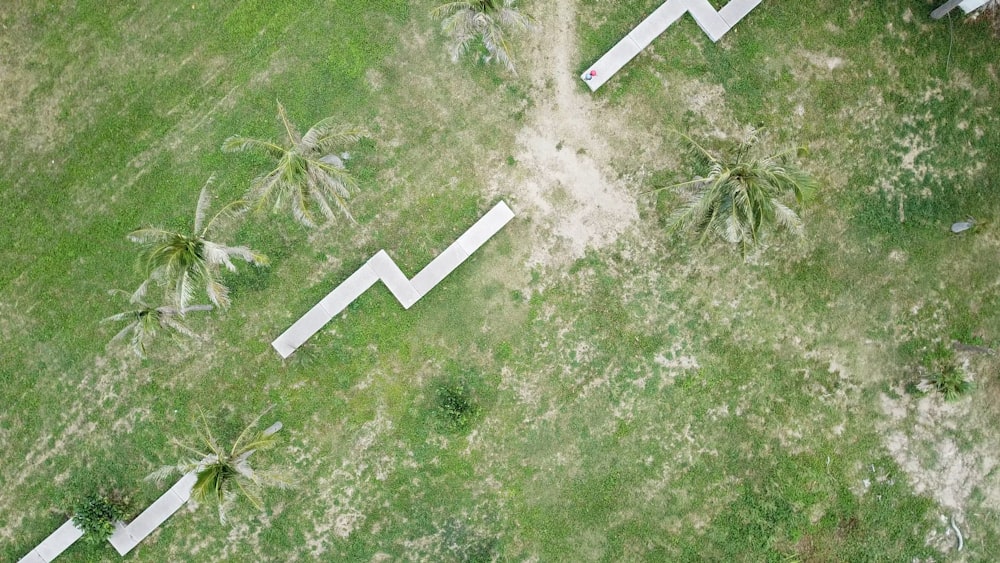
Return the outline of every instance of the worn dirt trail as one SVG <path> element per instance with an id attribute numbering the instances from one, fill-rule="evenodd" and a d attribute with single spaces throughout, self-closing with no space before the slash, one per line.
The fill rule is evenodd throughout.
<path id="1" fill-rule="evenodd" d="M 578 64 L 575 0 L 558 0 L 535 7 L 541 11 L 533 14 L 541 28 L 531 39 L 534 43 L 523 52 L 521 66 L 531 82 L 534 105 L 528 114 L 527 123 L 517 136 L 517 167 L 499 172 L 495 188 L 512 194 L 521 216 L 530 218 L 535 234 L 535 243 L 529 262 L 534 265 L 553 266 L 566 263 L 583 255 L 588 247 L 600 248 L 614 241 L 638 218 L 634 190 L 629 190 L 609 166 L 614 150 L 609 144 L 620 128 L 580 85 L 574 71 Z"/>

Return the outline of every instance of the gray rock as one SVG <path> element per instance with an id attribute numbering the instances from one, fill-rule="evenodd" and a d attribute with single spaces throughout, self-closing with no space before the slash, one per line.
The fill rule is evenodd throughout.
<path id="1" fill-rule="evenodd" d="M 969 221 L 955 222 L 951 227 L 951 232 L 956 233 L 961 233 L 970 229 L 976 224 L 970 220 Z"/>

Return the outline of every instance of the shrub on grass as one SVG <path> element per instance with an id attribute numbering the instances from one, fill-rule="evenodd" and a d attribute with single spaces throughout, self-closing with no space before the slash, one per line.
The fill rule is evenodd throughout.
<path id="1" fill-rule="evenodd" d="M 973 384 L 967 378 L 961 367 L 957 363 L 954 352 L 951 348 L 943 344 L 939 344 L 932 348 L 924 355 L 921 366 L 926 375 L 923 387 L 932 388 L 943 394 L 946 400 L 955 400 L 973 389 Z"/>
<path id="2" fill-rule="evenodd" d="M 943 394 L 946 400 L 955 400 L 973 389 L 973 384 L 967 380 L 960 367 L 952 363 L 940 365 L 940 367 L 931 371 L 928 381 L 933 387 Z"/>
<path id="3" fill-rule="evenodd" d="M 441 381 L 435 388 L 435 397 L 434 412 L 439 421 L 439 425 L 446 431 L 459 432 L 468 428 L 479 411 L 479 406 L 473 389 L 466 377 L 453 377 Z"/>
<path id="4" fill-rule="evenodd" d="M 114 531 L 114 522 L 125 519 L 128 514 L 128 504 L 127 499 L 116 492 L 110 494 L 96 493 L 90 494 L 79 501 L 74 508 L 72 520 L 77 527 L 84 531 L 86 541 L 96 543 L 107 539 Z"/>

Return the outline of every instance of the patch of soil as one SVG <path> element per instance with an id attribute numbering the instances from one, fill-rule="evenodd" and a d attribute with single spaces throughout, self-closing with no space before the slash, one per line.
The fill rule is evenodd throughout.
<path id="1" fill-rule="evenodd" d="M 635 195 L 615 174 L 610 165 L 614 152 L 605 139 L 616 137 L 606 132 L 622 129 L 620 119 L 599 108 L 591 96 L 581 88 L 573 71 L 578 55 L 576 40 L 576 5 L 570 0 L 559 0 L 554 3 L 536 6 L 540 11 L 533 14 L 540 24 L 530 62 L 522 65 L 529 70 L 536 104 L 528 114 L 527 123 L 517 137 L 519 152 L 515 155 L 518 165 L 513 171 L 502 170 L 493 181 L 495 192 L 512 192 L 520 213 L 529 217 L 533 226 L 534 244 L 529 264 L 553 266 L 581 257 L 588 248 L 601 248 L 616 240 L 638 217 Z"/>

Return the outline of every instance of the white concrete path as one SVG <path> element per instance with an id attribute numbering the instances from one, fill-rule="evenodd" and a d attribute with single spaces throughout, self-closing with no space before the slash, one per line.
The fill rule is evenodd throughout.
<path id="1" fill-rule="evenodd" d="M 74 543 L 83 536 L 84 532 L 75 526 L 71 519 L 66 522 L 46 538 L 30 552 L 19 560 L 19 563 L 47 563 L 53 560 Z"/>
<path id="2" fill-rule="evenodd" d="M 731 0 L 721 9 L 717 11 L 707 0 L 667 0 L 581 75 L 581 77 L 592 91 L 596 90 L 611 78 L 655 39 L 686 13 L 690 13 L 694 20 L 713 42 L 717 41 L 751 11 L 760 4 L 762 0 Z"/>
<path id="3" fill-rule="evenodd" d="M 467 259 L 474 252 L 508 223 L 515 215 L 506 203 L 501 201 L 411 279 L 407 278 L 387 253 L 381 250 L 273 341 L 272 345 L 282 357 L 286 358 L 380 279 L 405 309 L 409 308 Z"/>
<path id="4" fill-rule="evenodd" d="M 108 540 L 119 553 L 124 556 L 177 511 L 189 500 L 192 489 L 197 479 L 196 470 L 186 474 L 164 494 L 126 526 L 120 522 L 116 523 L 116 530 Z"/>
<path id="5" fill-rule="evenodd" d="M 125 555 L 179 509 L 190 497 L 191 491 L 196 480 L 196 471 L 186 474 L 162 496 L 126 526 L 121 522 L 116 522 L 115 529 L 109 541 L 120 555 Z M 83 536 L 84 532 L 75 526 L 71 519 L 64 524 L 39 544 L 36 548 L 20 559 L 18 563 L 49 563 Z"/>

